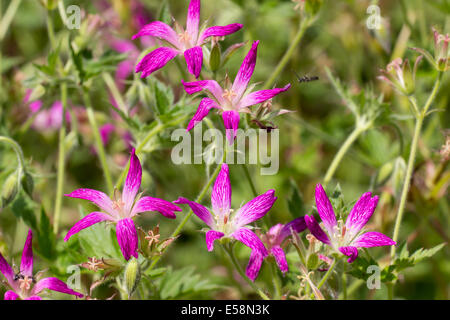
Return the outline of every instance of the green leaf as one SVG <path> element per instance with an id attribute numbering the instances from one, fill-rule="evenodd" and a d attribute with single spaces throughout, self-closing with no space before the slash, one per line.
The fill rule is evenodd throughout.
<path id="1" fill-rule="evenodd" d="M 55 258 L 56 247 L 55 236 L 49 219 L 47 215 L 43 206 L 41 208 L 41 213 L 37 235 L 38 244 L 39 248 L 39 252 L 46 258 L 51 260 Z"/>
<path id="2" fill-rule="evenodd" d="M 368 259 L 364 257 L 358 257 L 351 265 L 352 268 L 348 273 L 356 278 L 361 279 L 367 281 L 367 280 L 372 274 L 373 273 L 368 273 L 367 271 L 370 266 L 378 266 L 378 264 L 374 259 L 370 258 Z"/>
<path id="3" fill-rule="evenodd" d="M 23 192 L 20 192 L 19 195 L 13 203 L 12 206 L 12 211 L 17 218 L 21 218 L 25 223 L 27 225 L 34 230 L 37 230 L 37 223 L 32 202 L 26 197 Z"/>
<path id="4" fill-rule="evenodd" d="M 155 79 L 153 79 L 153 86 L 152 84 L 154 94 L 154 98 L 156 107 L 158 114 L 166 114 L 171 108 L 174 100 L 174 96 L 172 90 L 168 87 L 166 86 L 162 83 Z"/>
<path id="5" fill-rule="evenodd" d="M 305 205 L 303 199 L 302 195 L 295 182 L 292 178 L 290 181 L 291 197 L 287 200 L 290 213 L 295 217 L 298 217 L 303 216 L 307 214 Z"/>

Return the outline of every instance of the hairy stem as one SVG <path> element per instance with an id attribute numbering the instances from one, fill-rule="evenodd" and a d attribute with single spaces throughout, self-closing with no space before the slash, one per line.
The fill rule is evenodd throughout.
<path id="1" fill-rule="evenodd" d="M 280 300 L 282 295 L 282 287 L 280 279 L 278 273 L 277 268 L 277 264 L 274 262 L 272 262 L 271 265 L 271 269 L 274 286 L 275 291 L 274 298 L 276 300 Z"/>

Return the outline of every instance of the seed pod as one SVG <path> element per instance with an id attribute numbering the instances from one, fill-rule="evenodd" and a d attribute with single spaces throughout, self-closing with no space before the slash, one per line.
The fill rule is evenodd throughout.
<path id="1" fill-rule="evenodd" d="M 127 265 L 125 269 L 124 275 L 125 281 L 125 285 L 129 298 L 131 297 L 137 288 L 139 284 L 141 276 L 141 273 L 140 266 L 137 260 L 133 257 L 134 258 L 131 258 Z"/>
<path id="2" fill-rule="evenodd" d="M 319 264 L 319 259 L 317 254 L 313 253 L 314 254 L 309 255 L 307 262 L 307 266 L 309 270 L 314 270 L 318 268 Z"/>
<path id="3" fill-rule="evenodd" d="M 2 207 L 5 207 L 14 200 L 19 190 L 18 183 L 18 171 L 14 171 L 13 173 L 9 175 L 5 182 L 4 182 L 1 195 L 2 203 Z"/>
<path id="4" fill-rule="evenodd" d="M 32 195 L 34 187 L 34 182 L 32 177 L 29 173 L 25 171 L 21 179 L 21 183 L 23 190 L 27 193 L 30 198 L 32 198 Z"/>
<path id="5" fill-rule="evenodd" d="M 209 64 L 211 71 L 215 72 L 216 71 L 220 68 L 221 64 L 221 51 L 220 46 L 217 42 L 213 47 L 210 54 Z"/>

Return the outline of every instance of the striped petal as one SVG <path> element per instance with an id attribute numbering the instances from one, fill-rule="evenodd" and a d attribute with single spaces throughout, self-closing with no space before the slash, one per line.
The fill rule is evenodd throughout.
<path id="1" fill-rule="evenodd" d="M 244 108 L 258 104 L 273 98 L 274 97 L 279 94 L 288 90 L 291 86 L 290 83 L 283 88 L 278 88 L 266 90 L 256 91 L 249 94 L 242 98 L 240 102 L 238 107 L 239 109 Z"/>
<path id="2" fill-rule="evenodd" d="M 279 237 L 281 242 L 286 238 L 290 236 L 291 234 L 291 230 L 295 232 L 295 233 L 299 233 L 307 229 L 307 226 L 305 221 L 305 217 L 299 217 L 288 223 L 283 226 L 280 232 Z"/>
<path id="3" fill-rule="evenodd" d="M 0 272 L 3 274 L 10 286 L 14 288 L 14 276 L 15 274 L 12 268 L 11 267 L 2 255 L 0 252 Z"/>
<path id="4" fill-rule="evenodd" d="M 271 254 L 273 255 L 280 270 L 284 273 L 288 272 L 288 266 L 286 256 L 284 250 L 279 246 L 275 246 L 271 248 Z"/>
<path id="5" fill-rule="evenodd" d="M 305 217 L 305 221 L 308 228 L 312 235 L 320 241 L 328 245 L 331 243 L 329 238 L 325 232 L 322 229 L 318 223 L 312 215 L 310 216 L 306 215 Z"/>
<path id="6" fill-rule="evenodd" d="M 4 300 L 16 300 L 21 297 L 16 293 L 13 291 L 10 290 L 8 291 L 4 294 Z"/>
<path id="7" fill-rule="evenodd" d="M 186 204 L 190 207 L 194 214 L 198 217 L 204 222 L 211 228 L 214 229 L 215 223 L 214 219 L 209 210 L 202 205 L 198 203 L 194 202 L 182 197 L 181 196 L 178 200 L 174 201 L 174 203 L 179 204 Z"/>
<path id="8" fill-rule="evenodd" d="M 219 104 L 220 105 L 224 104 L 223 103 L 223 93 L 224 93 L 222 88 L 216 81 L 212 80 L 205 80 L 190 82 L 186 82 L 182 80 L 183 85 L 186 92 L 190 95 L 204 90 L 208 91 L 212 94 Z"/>
<path id="9" fill-rule="evenodd" d="M 227 35 L 232 34 L 240 30 L 243 26 L 244 25 L 237 23 L 233 23 L 235 24 L 231 24 L 224 26 L 215 26 L 205 29 L 201 34 L 198 40 L 197 45 L 200 45 L 204 43 L 207 38 L 215 36 L 220 37 L 226 36 Z"/>
<path id="10" fill-rule="evenodd" d="M 377 232 L 367 232 L 357 237 L 352 243 L 353 246 L 358 247 L 363 247 L 367 248 L 371 247 L 386 246 L 397 245 L 395 244 L 397 243 L 387 236 L 381 233 Z"/>
<path id="11" fill-rule="evenodd" d="M 255 250 L 254 249 L 251 253 L 250 257 L 249 262 L 246 268 L 246 274 L 249 279 L 253 281 L 256 279 L 260 271 L 261 266 L 263 261 L 265 257 Z"/>
<path id="12" fill-rule="evenodd" d="M 200 103 L 196 113 L 190 121 L 187 128 L 187 131 L 190 131 L 192 129 L 207 116 L 210 110 L 210 109 L 215 108 L 219 108 L 219 107 L 216 102 L 212 99 L 208 98 L 203 98 Z"/>
<path id="13" fill-rule="evenodd" d="M 224 233 L 212 230 L 209 230 L 206 234 L 206 239 L 207 249 L 208 251 L 212 251 L 214 248 L 214 241 L 223 237 L 224 235 Z"/>
<path id="14" fill-rule="evenodd" d="M 241 227 L 253 222 L 263 217 L 272 207 L 277 198 L 274 196 L 275 190 L 271 189 L 255 198 L 247 203 L 242 207 L 236 213 L 233 219 L 233 222 L 236 226 Z"/>
<path id="15" fill-rule="evenodd" d="M 212 192 L 211 200 L 213 212 L 217 215 L 222 218 L 224 215 L 229 213 L 231 206 L 231 187 L 229 175 L 229 170 L 228 166 L 225 162 L 221 167 L 221 169 L 216 179 Z"/>
<path id="16" fill-rule="evenodd" d="M 164 216 L 171 219 L 177 218 L 174 212 L 182 211 L 182 209 L 170 202 L 162 199 L 150 197 L 143 197 L 134 205 L 131 216 L 134 216 L 139 213 L 151 211 L 156 211 L 160 213 Z"/>
<path id="17" fill-rule="evenodd" d="M 356 247 L 352 246 L 347 246 L 345 247 L 340 247 L 339 250 L 341 253 L 349 257 L 347 261 L 349 263 L 355 262 L 354 261 L 358 256 L 358 251 Z"/>
<path id="18" fill-rule="evenodd" d="M 264 245 L 262 241 L 260 239 L 255 233 L 250 230 L 246 228 L 239 228 L 230 236 L 241 242 L 248 247 L 259 252 L 265 258 L 268 254 L 267 250 Z"/>
<path id="19" fill-rule="evenodd" d="M 356 202 L 347 218 L 346 223 L 346 227 L 348 231 L 355 235 L 364 227 L 371 217 L 377 205 L 379 199 L 378 196 L 371 197 L 371 192 L 366 192 L 368 193 L 363 194 L 360 199 Z"/>
<path id="20" fill-rule="evenodd" d="M 145 78 L 163 67 L 171 60 L 177 56 L 180 52 L 174 49 L 165 47 L 161 47 L 154 50 L 145 56 L 137 65 L 135 69 L 136 74 L 142 71 L 141 78 Z"/>
<path id="21" fill-rule="evenodd" d="M 201 47 L 197 46 L 184 51 L 184 54 L 188 69 L 188 71 L 192 74 L 197 78 L 198 78 L 200 74 L 202 69 L 203 59 L 203 52 Z"/>
<path id="22" fill-rule="evenodd" d="M 66 194 L 65 196 L 73 198 L 88 200 L 93 203 L 103 211 L 113 216 L 117 216 L 118 215 L 115 209 L 114 209 L 112 200 L 104 193 L 96 190 L 81 188 L 83 189 L 78 189 L 69 194 Z"/>
<path id="23" fill-rule="evenodd" d="M 32 235 L 32 230 L 29 230 L 27 238 L 23 249 L 21 262 L 20 271 L 22 275 L 30 277 L 33 275 L 33 258 L 32 241 L 33 233 Z"/>
<path id="24" fill-rule="evenodd" d="M 83 298 L 83 294 L 77 292 L 69 288 L 66 283 L 58 279 L 53 277 L 48 277 L 50 278 L 45 278 L 39 281 L 34 287 L 32 291 L 32 295 L 36 295 L 46 289 L 63 293 L 78 296 L 76 297 Z"/>
<path id="25" fill-rule="evenodd" d="M 75 234 L 93 225 L 103 221 L 114 221 L 114 219 L 110 216 L 104 213 L 100 212 L 92 212 L 77 222 L 69 231 L 65 237 L 64 240 L 66 242 Z"/>
<path id="26" fill-rule="evenodd" d="M 190 36 L 192 43 L 196 43 L 198 35 L 199 30 L 200 16 L 201 4 L 200 0 L 191 0 L 190 5 L 189 3 L 186 25 L 186 30 Z"/>
<path id="27" fill-rule="evenodd" d="M 124 204 L 124 208 L 126 212 L 130 212 L 134 204 L 135 199 L 140 187 L 142 178 L 142 168 L 139 160 L 135 153 L 135 149 L 133 149 L 130 156 L 128 173 L 125 182 L 122 195 L 122 201 Z"/>
<path id="28" fill-rule="evenodd" d="M 146 36 L 152 36 L 166 41 L 173 45 L 174 47 L 178 48 L 180 47 L 177 34 L 171 27 L 164 23 L 159 21 L 155 21 L 146 25 L 136 34 L 132 38 L 133 40 L 139 37 Z"/>
<path id="29" fill-rule="evenodd" d="M 234 140 L 236 137 L 237 130 L 239 126 L 240 118 L 239 112 L 232 110 L 228 111 L 224 111 L 222 114 L 224 125 L 226 129 L 226 135 L 228 142 L 229 140 L 230 145 L 233 144 Z"/>
<path id="30" fill-rule="evenodd" d="M 138 236 L 135 225 L 132 219 L 128 218 L 124 218 L 126 219 L 119 220 L 116 227 L 116 233 L 119 246 L 124 257 L 127 261 L 133 256 L 138 259 L 138 251 L 137 253 L 138 245 Z"/>
<path id="31" fill-rule="evenodd" d="M 246 90 L 255 68 L 256 63 L 257 51 L 259 41 L 254 41 L 251 48 L 244 60 L 233 83 L 232 90 L 236 94 L 235 101 L 239 101 Z"/>
<path id="32" fill-rule="evenodd" d="M 329 199 L 321 184 L 317 184 L 315 192 L 315 198 L 317 210 L 320 217 L 323 223 L 329 234 L 329 235 L 333 235 L 337 224 L 336 217 L 333 208 Z"/>

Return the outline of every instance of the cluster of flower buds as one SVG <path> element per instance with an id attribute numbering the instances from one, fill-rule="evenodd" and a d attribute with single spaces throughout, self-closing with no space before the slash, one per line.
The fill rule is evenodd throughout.
<path id="1" fill-rule="evenodd" d="M 149 258 L 159 255 L 176 239 L 172 237 L 164 239 L 160 239 L 161 236 L 159 230 L 159 224 L 157 226 L 147 232 L 143 230 L 143 229 L 139 227 L 137 228 L 138 232 L 139 242 L 139 250 L 144 257 Z"/>
<path id="2" fill-rule="evenodd" d="M 386 82 L 399 92 L 404 95 L 409 96 L 413 94 L 415 90 L 415 78 L 418 65 L 424 56 L 419 56 L 416 60 L 412 71 L 408 59 L 397 58 L 387 65 L 386 70 L 379 70 L 382 74 L 377 78 Z"/>
<path id="3" fill-rule="evenodd" d="M 434 37 L 434 56 L 427 51 L 421 48 L 411 48 L 414 50 L 425 56 L 426 59 L 439 71 L 444 72 L 448 70 L 450 65 L 449 61 L 450 59 L 448 49 L 449 49 L 450 35 L 448 34 L 440 34 L 437 30 L 433 29 Z"/>

